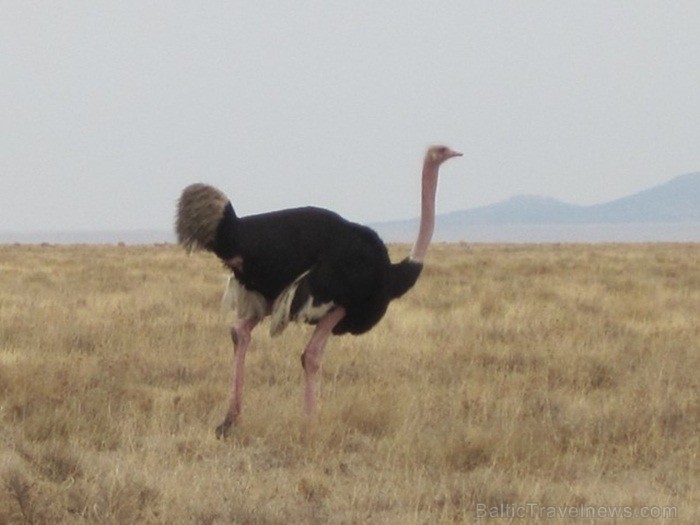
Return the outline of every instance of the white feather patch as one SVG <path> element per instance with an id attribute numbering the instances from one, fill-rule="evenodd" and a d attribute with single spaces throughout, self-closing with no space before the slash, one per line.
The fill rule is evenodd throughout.
<path id="1" fill-rule="evenodd" d="M 293 283 L 283 290 L 281 294 L 276 299 L 272 308 L 270 331 L 270 336 L 275 336 L 280 334 L 286 328 L 290 321 L 290 312 L 292 303 L 298 287 L 301 280 L 311 271 L 307 270 L 296 279 Z"/>
<path id="2" fill-rule="evenodd" d="M 263 295 L 257 292 L 248 290 L 232 275 L 228 276 L 221 302 L 222 309 L 229 310 L 237 310 L 239 319 L 254 319 L 261 320 L 268 314 L 268 304 Z"/>
<path id="3" fill-rule="evenodd" d="M 234 289 L 235 285 L 231 283 L 236 281 L 233 275 L 228 275 L 223 278 L 225 279 L 224 290 L 221 300 L 221 308 L 222 312 L 232 311 L 236 309 L 236 295 Z"/>
<path id="4" fill-rule="evenodd" d="M 278 296 L 273 305 L 272 309 L 270 331 L 271 336 L 279 335 L 287 326 L 292 321 L 299 322 L 316 323 L 331 310 L 336 306 L 333 302 L 324 303 L 320 305 L 314 305 L 314 297 L 309 297 L 306 302 L 293 318 L 291 314 L 291 307 L 301 281 L 306 277 L 310 270 L 303 273 Z"/>
<path id="5" fill-rule="evenodd" d="M 331 310 L 336 306 L 332 301 L 314 306 L 312 297 L 311 296 L 297 314 L 294 320 L 298 322 L 316 323 L 326 315 Z"/>

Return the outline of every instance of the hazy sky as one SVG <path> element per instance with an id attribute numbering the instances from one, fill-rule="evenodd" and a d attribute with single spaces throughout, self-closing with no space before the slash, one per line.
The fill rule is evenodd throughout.
<path id="1" fill-rule="evenodd" d="M 444 166 L 437 207 L 439 213 L 491 203 L 519 193 L 543 194 L 580 204 L 609 200 L 700 169 L 700 3 L 696 1 L 424 1 L 290 1 L 228 2 L 58 1 L 0 0 L 0 230 L 39 230 L 171 228 L 175 200 L 183 186 L 196 181 L 210 182 L 228 193 L 239 215 L 309 204 L 331 208 L 359 223 L 418 215 L 420 163 L 426 145 L 441 141 L 466 154 Z"/>

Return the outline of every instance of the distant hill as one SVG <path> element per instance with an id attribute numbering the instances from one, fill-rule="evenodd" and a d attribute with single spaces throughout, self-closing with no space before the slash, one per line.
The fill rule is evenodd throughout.
<path id="1" fill-rule="evenodd" d="M 571 204 L 547 197 L 528 195 L 519 195 L 497 203 L 481 207 L 438 215 L 436 219 L 436 231 L 449 232 L 442 236 L 449 240 L 460 239 L 459 232 L 478 226 L 498 227 L 511 226 L 522 229 L 527 226 L 540 227 L 546 226 L 559 227 L 563 226 L 644 224 L 697 223 L 700 229 L 700 172 L 679 176 L 668 182 L 626 197 L 600 204 L 585 206 Z M 418 218 L 372 224 L 385 238 L 406 241 L 414 236 L 418 223 Z"/>
<path id="2" fill-rule="evenodd" d="M 666 183 L 638 193 L 607 203 L 585 207 L 587 222 L 700 222 L 700 173 L 692 173 L 677 177 Z"/>

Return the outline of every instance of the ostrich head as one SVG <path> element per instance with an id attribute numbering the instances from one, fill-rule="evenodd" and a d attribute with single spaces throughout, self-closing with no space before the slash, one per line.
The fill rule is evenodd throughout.
<path id="1" fill-rule="evenodd" d="M 447 160 L 453 157 L 462 156 L 463 154 L 459 152 L 453 150 L 446 146 L 442 145 L 435 145 L 428 148 L 426 155 L 426 161 L 436 166 L 438 166 Z"/>

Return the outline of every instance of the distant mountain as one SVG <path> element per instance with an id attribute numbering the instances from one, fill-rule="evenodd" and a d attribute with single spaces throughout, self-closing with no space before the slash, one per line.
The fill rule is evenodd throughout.
<path id="1" fill-rule="evenodd" d="M 464 225 L 480 225 L 487 224 L 492 225 L 515 224 L 558 224 L 576 222 L 583 219 L 585 207 L 569 204 L 553 198 L 533 195 L 519 195 L 497 203 L 481 207 L 439 215 L 436 224 L 453 226 Z"/>
<path id="2" fill-rule="evenodd" d="M 497 203 L 481 207 L 438 215 L 436 219 L 436 230 L 450 233 L 446 236 L 451 240 L 458 239 L 461 230 L 477 226 L 499 227 L 504 226 L 516 226 L 520 228 L 527 226 L 544 226 L 626 224 L 697 223 L 700 230 L 700 172 L 679 176 L 666 183 L 620 199 L 601 204 L 582 206 L 567 203 L 548 197 L 528 195 L 519 195 Z M 385 222 L 372 225 L 384 236 L 389 239 L 406 240 L 417 230 L 418 218 L 408 220 Z"/>
<path id="3" fill-rule="evenodd" d="M 607 203 L 586 207 L 586 216 L 587 222 L 700 222 L 700 173 L 692 173 L 677 177 L 666 183 L 638 193 Z"/>

